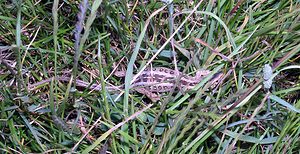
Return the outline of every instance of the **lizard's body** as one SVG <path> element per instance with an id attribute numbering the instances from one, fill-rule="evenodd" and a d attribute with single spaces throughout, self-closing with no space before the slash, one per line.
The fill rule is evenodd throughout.
<path id="1" fill-rule="evenodd" d="M 168 68 L 162 67 L 155 67 L 151 68 L 146 68 L 132 84 L 130 88 L 140 93 L 144 94 L 148 97 L 154 102 L 160 100 L 158 93 L 169 92 L 176 88 L 187 90 L 191 89 L 200 82 L 205 77 L 211 72 L 207 70 L 202 70 L 197 72 L 195 76 L 191 76 L 184 74 L 180 72 L 177 73 L 173 70 Z M 76 80 L 76 85 L 80 87 L 88 88 L 92 90 L 101 91 L 101 85 L 97 84 L 91 84 L 87 82 L 80 80 Z M 31 90 L 38 86 L 51 81 L 53 79 L 47 79 L 28 86 L 29 90 Z M 223 73 L 219 73 L 214 75 L 210 82 L 215 85 L 221 77 Z M 123 89 L 123 86 L 106 86 L 107 91 L 115 91 L 119 89 Z M 69 77 L 58 76 L 56 80 L 67 82 L 71 81 Z M 116 76 L 122 77 L 126 73 L 122 72 L 121 74 Z M 178 84 L 176 84 L 176 80 L 180 77 Z"/>

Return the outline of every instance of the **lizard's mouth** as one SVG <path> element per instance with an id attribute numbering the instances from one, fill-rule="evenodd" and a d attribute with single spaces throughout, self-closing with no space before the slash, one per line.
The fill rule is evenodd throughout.
<path id="1" fill-rule="evenodd" d="M 218 79 L 222 77 L 223 75 L 223 73 L 221 72 L 217 72 L 217 74 L 216 72 L 210 80 L 211 81 L 215 80 L 213 79 Z"/>
<path id="2" fill-rule="evenodd" d="M 219 72 L 215 73 L 211 79 L 208 81 L 212 83 L 212 87 L 215 88 L 219 83 L 224 74 L 223 72 Z"/>

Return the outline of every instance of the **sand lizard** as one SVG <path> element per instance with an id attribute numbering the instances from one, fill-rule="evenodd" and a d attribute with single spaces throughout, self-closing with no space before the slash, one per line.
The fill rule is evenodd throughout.
<path id="1" fill-rule="evenodd" d="M 131 86 L 131 89 L 140 93 L 144 94 L 154 102 L 160 100 L 160 95 L 159 97 L 158 93 L 169 92 L 175 87 L 185 91 L 191 89 L 201 81 L 205 77 L 211 72 L 207 70 L 201 70 L 197 71 L 195 76 L 191 76 L 181 73 L 182 72 L 175 73 L 175 71 L 171 69 L 163 67 L 154 67 L 152 68 L 146 68 L 134 82 Z M 87 82 L 81 80 L 77 80 L 76 83 L 78 87 L 82 87 L 92 89 L 97 91 L 101 91 L 101 85 L 95 84 L 91 84 Z M 51 81 L 51 79 L 46 79 L 28 86 L 29 90 L 31 90 L 38 86 Z M 214 85 L 216 85 L 223 74 L 222 73 L 218 73 L 214 75 L 210 81 Z M 119 89 L 123 89 L 123 86 L 106 86 L 107 90 L 111 91 Z M 71 79 L 67 77 L 60 76 L 55 79 L 57 80 L 67 82 Z M 119 77 L 125 77 L 125 71 L 119 71 L 114 74 Z M 181 77 L 178 85 L 175 84 L 177 77 Z"/>

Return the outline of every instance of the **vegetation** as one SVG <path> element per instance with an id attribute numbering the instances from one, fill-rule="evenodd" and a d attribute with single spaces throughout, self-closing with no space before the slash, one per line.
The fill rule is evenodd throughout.
<path id="1" fill-rule="evenodd" d="M 296 153 L 300 147 L 300 92 L 300 53 L 300 3 L 295 0 L 284 1 L 270 0 L 207 1 L 175 0 L 171 3 L 167 1 L 108 1 L 94 0 L 70 1 L 18 0 L 8 1 L 0 0 L 0 107 L 1 111 L 0 134 L 0 148 L 3 153 L 104 153 L 108 152 L 115 153 Z M 161 94 L 161 101 L 154 103 L 143 95 L 130 90 L 130 84 L 134 75 L 149 65 L 172 68 L 193 76 L 198 69 L 205 69 L 213 71 L 192 90 L 185 93 L 180 90 Z M 97 91 L 77 86 L 76 78 L 92 84 L 100 84 L 103 90 Z M 210 88 L 209 80 L 216 71 L 225 74 L 215 88 Z M 126 69 L 126 78 L 120 78 L 113 74 L 116 69 Z M 124 88 L 112 93 L 105 87 L 125 84 Z M 60 76 L 70 77 L 69 82 L 56 80 Z M 44 82 L 36 87 L 29 86 L 41 81 Z"/>

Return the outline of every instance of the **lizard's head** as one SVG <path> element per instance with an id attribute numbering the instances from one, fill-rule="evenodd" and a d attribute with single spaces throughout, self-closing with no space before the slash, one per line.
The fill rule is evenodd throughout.
<path id="1" fill-rule="evenodd" d="M 214 74 L 212 78 L 210 80 L 211 84 L 212 82 L 212 87 L 216 87 L 219 83 L 224 74 L 221 72 L 217 72 L 219 73 Z"/>
<path id="2" fill-rule="evenodd" d="M 114 74 L 115 76 L 120 77 L 125 77 L 126 73 L 126 71 L 124 70 L 119 70 L 119 69 L 115 71 Z"/>
<path id="3" fill-rule="evenodd" d="M 207 70 L 203 70 L 205 69 L 201 70 L 198 70 L 196 73 L 196 78 L 200 79 L 208 75 L 211 71 Z"/>

